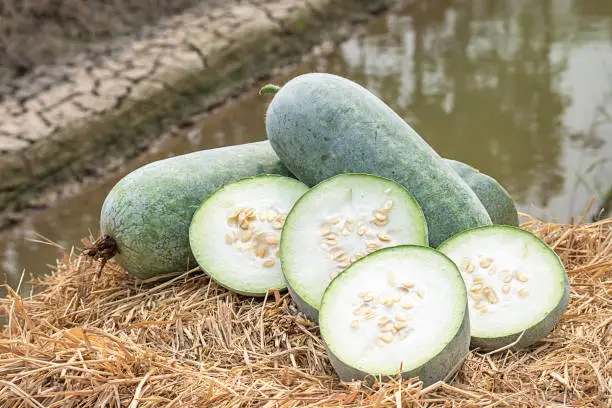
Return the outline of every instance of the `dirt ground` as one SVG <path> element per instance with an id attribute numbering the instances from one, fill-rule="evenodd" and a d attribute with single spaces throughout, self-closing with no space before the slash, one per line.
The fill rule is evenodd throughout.
<path id="1" fill-rule="evenodd" d="M 89 45 L 111 37 L 134 34 L 145 26 L 153 23 L 166 16 L 172 15 L 198 3 L 219 3 L 219 0 L 1 0 L 0 5 L 0 84 L 4 84 L 19 76 L 31 71 L 35 66 L 49 63 L 66 54 L 82 51 Z"/>

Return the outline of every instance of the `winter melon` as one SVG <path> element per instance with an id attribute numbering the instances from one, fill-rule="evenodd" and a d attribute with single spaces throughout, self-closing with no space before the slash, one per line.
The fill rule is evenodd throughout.
<path id="1" fill-rule="evenodd" d="M 428 225 L 430 246 L 437 246 L 446 239 L 466 229 L 491 224 L 490 217 L 474 192 L 410 126 L 382 101 L 363 87 L 347 79 L 330 74 L 312 73 L 296 77 L 280 88 L 269 105 L 266 116 L 266 126 L 267 134 L 273 148 L 281 160 L 295 176 L 308 185 L 312 185 L 340 173 L 367 173 L 395 180 L 408 189 L 423 210 Z M 265 92 L 276 91 L 270 87 L 266 87 Z"/>
<path id="2" fill-rule="evenodd" d="M 450 379 L 467 355 L 470 341 L 470 333 L 466 290 L 458 270 L 451 260 L 434 249 L 416 246 L 398 246 L 379 250 L 356 262 L 331 282 L 323 296 L 320 313 L 320 329 L 332 364 L 343 381 L 361 380 L 370 375 L 401 375 L 406 378 L 418 377 L 426 385 Z"/>
<path id="3" fill-rule="evenodd" d="M 569 284 L 564 266 L 555 252 L 536 236 L 529 232 L 515 227 L 496 225 L 473 229 L 454 236 L 442 244 L 439 249 L 458 265 L 469 293 L 469 302 L 472 345 L 485 350 L 497 349 L 511 344 L 516 348 L 529 346 L 547 335 L 560 319 L 569 301 Z"/>
<path id="4" fill-rule="evenodd" d="M 196 264 L 189 246 L 189 227 L 193 214 L 206 197 L 225 184 L 244 178 L 267 173 L 272 174 L 291 175 L 265 141 L 251 144 L 212 149 L 169 158 L 151 163 L 133 171 L 118 182 L 106 197 L 102 207 L 100 223 L 101 231 L 114 250 L 110 253 L 122 267 L 137 278 L 144 279 L 167 273 L 187 270 Z"/>
<path id="5" fill-rule="evenodd" d="M 316 322 L 323 293 L 331 280 L 354 262 L 381 248 L 405 244 L 427 245 L 427 228 L 422 211 L 414 199 L 404 187 L 392 180 L 365 174 L 340 174 L 322 182 L 312 188 L 299 199 L 287 217 L 283 230 L 280 249 L 282 269 L 292 297 L 303 312 Z"/>
<path id="6" fill-rule="evenodd" d="M 270 289 L 285 290 L 286 284 L 281 271 L 279 252 L 280 237 L 286 217 L 294 204 L 308 189 L 306 185 L 292 178 L 274 175 L 261 175 L 244 179 L 225 185 L 206 199 L 195 213 L 191 223 L 189 236 L 191 249 L 198 263 L 206 273 L 223 286 L 243 295 L 264 296 Z"/>

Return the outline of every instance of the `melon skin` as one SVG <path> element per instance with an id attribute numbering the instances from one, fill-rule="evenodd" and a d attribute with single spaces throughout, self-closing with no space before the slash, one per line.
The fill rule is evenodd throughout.
<path id="1" fill-rule="evenodd" d="M 493 178 L 462 162 L 449 159 L 443 159 L 468 185 L 475 193 L 487 211 L 493 224 L 515 226 L 519 225 L 518 213 L 514 201 L 506 190 Z"/>
<path id="2" fill-rule="evenodd" d="M 226 147 L 196 152 L 157 161 L 136 169 L 118 182 L 107 196 L 103 204 L 100 221 L 101 232 L 115 240 L 119 251 L 115 256 L 116 262 L 132 275 L 143 280 L 163 274 L 186 270 L 197 265 L 189 247 L 189 228 L 192 216 L 203 200 L 224 184 L 260 174 L 275 174 L 292 176 L 265 141 L 243 145 Z"/>
<path id="3" fill-rule="evenodd" d="M 367 173 L 392 179 L 406 187 L 422 208 L 428 224 L 430 245 L 436 247 L 446 239 L 466 229 L 491 224 L 490 217 L 476 195 L 469 187 L 415 131 L 381 100 L 361 86 L 347 79 L 330 74 L 312 73 L 299 76 L 291 80 L 280 89 L 269 105 L 266 116 L 266 130 L 273 149 L 292 173 L 309 186 L 341 173 Z"/>
<path id="4" fill-rule="evenodd" d="M 467 304 L 462 324 L 453 339 L 433 358 L 426 363 L 416 368 L 409 371 L 405 371 L 401 373 L 402 378 L 408 379 L 419 376 L 419 380 L 423 382 L 423 386 L 427 386 L 435 383 L 438 381 L 447 381 L 460 369 L 463 362 L 469 353 L 470 338 L 469 314 Z M 341 380 L 347 382 L 366 379 L 372 382 L 373 378 L 372 375 L 346 364 L 333 354 L 329 347 L 325 344 L 328 356 L 333 367 Z"/>

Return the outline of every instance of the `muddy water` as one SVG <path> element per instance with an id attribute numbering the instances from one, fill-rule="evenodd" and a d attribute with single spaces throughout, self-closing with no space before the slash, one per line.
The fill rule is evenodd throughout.
<path id="1" fill-rule="evenodd" d="M 498 179 L 513 195 L 522 211 L 550 220 L 567 221 L 581 216 L 591 199 L 596 199 L 586 217 L 611 216 L 612 199 L 612 4 L 609 0 L 475 1 L 454 2 L 439 0 L 405 8 L 373 21 L 364 31 L 324 55 L 319 56 L 297 68 L 295 72 L 322 71 L 344 75 L 366 86 L 388 103 L 424 137 L 443 156 L 465 161 Z M 68 249 L 91 231 L 97 232 L 99 211 L 103 198 L 115 182 L 128 171 L 150 161 L 196 150 L 264 139 L 265 100 L 252 92 L 239 101 L 221 109 L 194 128 L 160 146 L 155 152 L 144 155 L 128 165 L 122 173 L 87 188 L 79 195 L 32 217 L 18 228 L 0 235 L 0 265 L 10 284 L 16 286 L 22 271 L 26 271 L 25 278 L 45 273 L 60 253 L 57 248 L 28 241 L 34 230 Z"/>

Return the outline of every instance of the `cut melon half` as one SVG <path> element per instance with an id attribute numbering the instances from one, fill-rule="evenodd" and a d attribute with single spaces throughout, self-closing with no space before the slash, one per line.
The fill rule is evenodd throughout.
<path id="1" fill-rule="evenodd" d="M 194 214 L 189 231 L 190 245 L 197 262 L 210 277 L 222 286 L 241 294 L 257 296 L 265 295 L 270 289 L 285 290 L 286 286 L 281 270 L 279 259 L 279 243 L 286 216 L 294 204 L 308 189 L 306 185 L 294 179 L 282 176 L 270 175 L 262 175 L 244 179 L 224 186 L 208 197 Z"/>
<path id="2" fill-rule="evenodd" d="M 392 376 L 399 374 L 406 378 L 418 376 L 427 385 L 450 378 L 459 367 L 469 352 L 470 334 L 466 290 L 456 265 L 448 258 L 434 249 L 417 246 L 399 246 L 380 250 L 355 263 L 331 282 L 322 299 L 320 311 L 320 328 L 332 365 L 343 381 L 361 380 L 370 375 Z"/>
<path id="3" fill-rule="evenodd" d="M 547 335 L 560 319 L 568 303 L 569 295 L 569 283 L 563 264 L 553 250 L 533 234 L 516 227 L 494 225 L 465 231 L 445 241 L 438 249 L 444 253 L 458 265 L 469 293 L 472 345 L 485 350 L 493 350 L 512 344 L 516 348 L 529 346 Z"/>
<path id="4" fill-rule="evenodd" d="M 371 175 L 350 173 L 338 175 L 324 181 L 312 188 L 297 202 L 287 218 L 281 241 L 281 257 L 283 270 L 291 295 L 301 310 L 314 320 L 318 321 L 318 311 L 323 293 L 330 281 L 353 262 L 381 248 L 405 244 L 427 245 L 427 229 L 424 216 L 418 204 L 404 187 L 391 180 Z"/>

